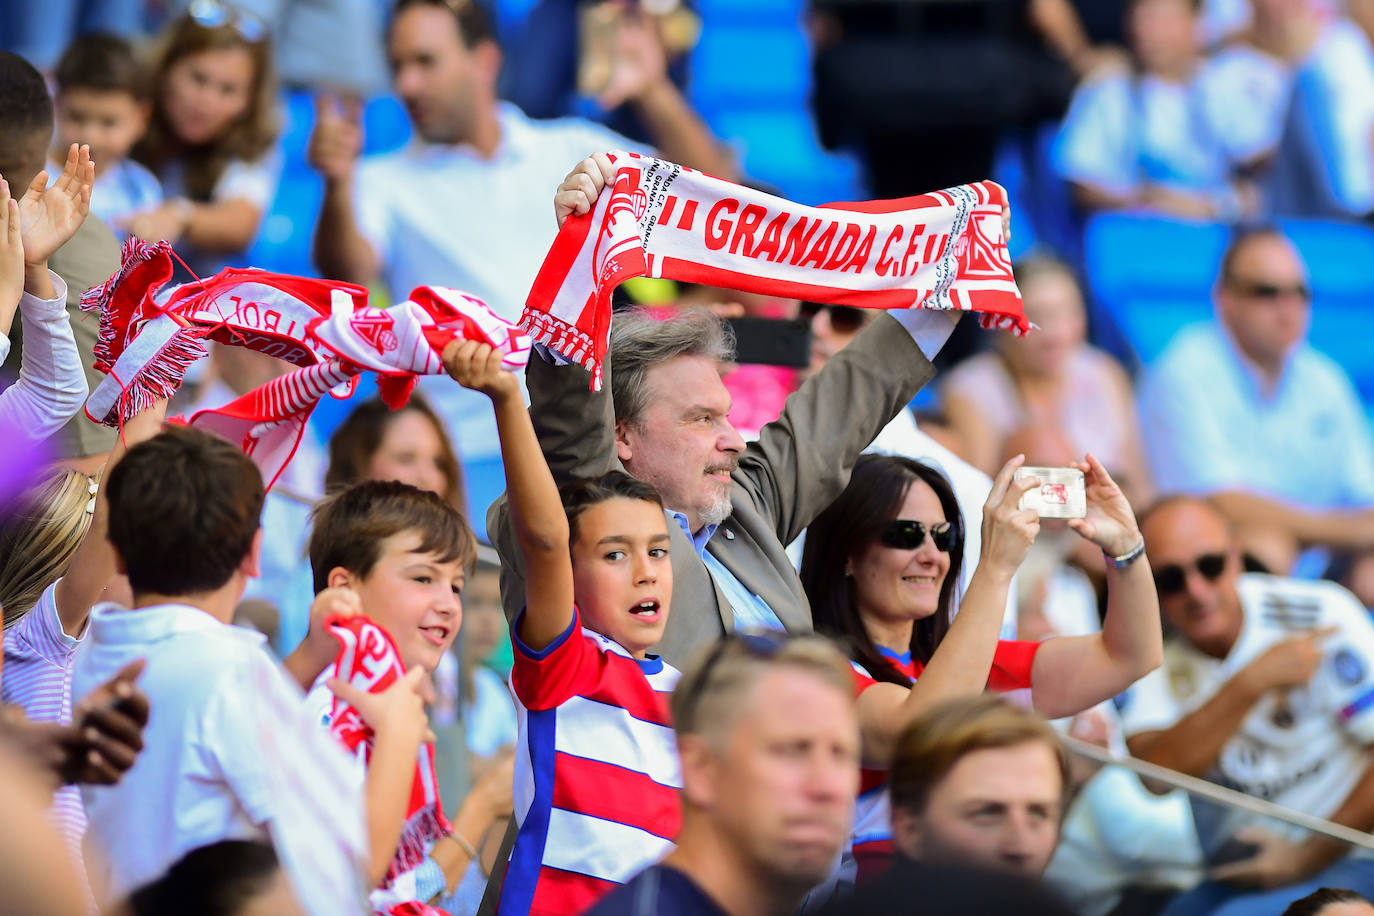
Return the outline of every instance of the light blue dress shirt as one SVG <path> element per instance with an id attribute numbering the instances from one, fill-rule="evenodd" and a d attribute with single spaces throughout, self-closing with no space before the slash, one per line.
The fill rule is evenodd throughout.
<path id="1" fill-rule="evenodd" d="M 671 515 L 691 541 L 697 554 L 729 602 L 733 611 L 735 631 L 742 631 L 762 628 L 780 630 L 786 629 L 779 618 L 764 600 L 750 591 L 737 577 L 706 550 L 706 545 L 718 529 L 719 525 L 707 525 L 695 534 L 691 531 L 687 517 L 682 513 L 669 510 Z"/>
<path id="2" fill-rule="evenodd" d="M 1374 451 L 1366 418 L 1348 377 L 1334 361 L 1303 343 L 1291 355 L 1274 392 L 1265 392 L 1258 370 L 1241 355 L 1228 333 L 1216 321 L 1183 329 L 1149 371 L 1140 399 L 1143 435 L 1158 488 L 1163 492 L 1205 493 L 1237 488 L 1319 510 L 1374 506 Z"/>

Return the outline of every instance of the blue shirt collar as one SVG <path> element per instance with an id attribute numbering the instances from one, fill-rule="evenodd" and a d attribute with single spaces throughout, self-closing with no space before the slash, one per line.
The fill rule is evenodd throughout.
<path id="1" fill-rule="evenodd" d="M 884 646 L 877 646 L 880 654 L 889 659 L 897 662 L 903 665 L 909 665 L 911 662 L 911 654 L 910 649 L 902 654 Z"/>
<path id="2" fill-rule="evenodd" d="M 708 542 L 719 527 L 719 524 L 710 524 L 703 526 L 701 530 L 694 534 L 691 530 L 687 516 L 681 512 L 669 510 L 669 514 L 679 525 L 692 544 L 695 551 L 699 557 L 704 554 Z"/>

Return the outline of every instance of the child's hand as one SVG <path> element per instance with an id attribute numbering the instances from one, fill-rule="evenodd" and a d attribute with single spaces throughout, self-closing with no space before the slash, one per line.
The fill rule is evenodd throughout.
<path id="1" fill-rule="evenodd" d="M 307 693 L 321 672 L 335 660 L 339 650 L 339 644 L 323 622 L 332 614 L 348 618 L 362 614 L 361 600 L 355 592 L 345 587 L 325 589 L 318 594 L 312 603 L 310 610 L 308 631 L 304 640 L 283 662 L 283 666 Z"/>
<path id="2" fill-rule="evenodd" d="M 614 182 L 616 169 L 604 153 L 597 153 L 581 161 L 565 178 L 556 191 L 554 202 L 557 222 L 560 228 L 570 216 L 587 214 L 595 205 L 597 198 L 606 185 Z"/>
<path id="3" fill-rule="evenodd" d="M 421 693 L 423 682 L 430 676 L 422 666 L 415 666 L 405 676 L 380 693 L 372 693 L 361 691 L 339 678 L 331 678 L 326 684 L 333 693 L 354 708 L 379 737 L 384 733 L 392 740 L 407 743 L 412 741 L 417 745 L 434 741 L 435 737 L 430 729 Z"/>
<path id="4" fill-rule="evenodd" d="M 94 164 L 90 158 L 89 146 L 71 145 L 63 173 L 51 187 L 47 187 L 48 173 L 45 169 L 36 175 L 19 204 L 25 265 L 35 267 L 46 264 L 48 258 L 73 236 L 89 212 L 91 189 L 94 182 Z"/>
<path id="5" fill-rule="evenodd" d="M 489 344 L 468 340 L 454 340 L 447 345 L 442 354 L 443 363 L 449 374 L 464 387 L 484 393 L 496 401 L 519 395 L 518 381 L 512 373 L 502 367 L 503 354 Z"/>
<path id="6" fill-rule="evenodd" d="M 24 283 L 24 252 L 21 235 L 21 221 L 17 202 L 12 198 L 7 181 L 0 177 L 0 310 L 17 306 L 23 291 Z M 0 332 L 8 333 L 8 327 L 0 327 Z"/>

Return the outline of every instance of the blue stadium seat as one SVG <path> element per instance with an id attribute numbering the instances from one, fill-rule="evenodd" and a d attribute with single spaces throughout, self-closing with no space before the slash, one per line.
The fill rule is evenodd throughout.
<path id="1" fill-rule="evenodd" d="M 789 198 L 808 204 L 864 199 L 858 163 L 852 157 L 828 153 L 821 148 L 809 115 L 803 110 L 742 109 L 718 116 L 712 125 L 721 136 L 727 138 L 741 151 L 745 171 L 754 178 L 776 186 Z"/>
<path id="2" fill-rule="evenodd" d="M 505 481 L 503 464 L 499 456 L 494 458 L 463 461 L 463 472 L 467 493 L 468 515 L 469 521 L 477 535 L 483 541 L 490 543 L 485 527 L 486 512 L 490 506 L 505 491 Z"/>
<path id="3" fill-rule="evenodd" d="M 809 60 L 807 47 L 799 29 L 794 24 L 786 27 L 768 26 L 733 27 L 713 25 L 705 31 L 692 59 L 690 93 L 701 111 L 709 113 L 747 106 L 771 104 L 779 108 L 805 109 L 809 82 Z"/>
<path id="4" fill-rule="evenodd" d="M 1166 347 L 1177 331 L 1188 325 L 1210 319 L 1213 313 L 1211 300 L 1205 295 L 1174 298 L 1165 297 L 1137 296 L 1121 300 L 1112 304 L 1112 314 L 1118 326 L 1140 361 L 1147 364 L 1155 360 Z"/>
<path id="5" fill-rule="evenodd" d="M 1218 263 L 1227 239 L 1227 228 L 1216 224 L 1180 222 L 1157 217 L 1122 214 L 1101 214 L 1089 220 L 1084 239 L 1084 261 L 1091 294 L 1100 302 L 1110 305 L 1130 296 L 1165 296 L 1205 294 L 1213 284 Z"/>

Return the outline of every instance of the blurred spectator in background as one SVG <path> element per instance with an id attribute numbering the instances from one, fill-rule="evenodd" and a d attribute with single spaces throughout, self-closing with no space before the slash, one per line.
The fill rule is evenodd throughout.
<path id="1" fill-rule="evenodd" d="M 534 122 L 512 105 L 498 103 L 495 87 L 502 55 L 486 11 L 473 0 L 399 0 L 387 36 L 396 92 L 405 104 L 417 136 L 407 149 L 358 162 L 362 140 L 355 109 L 340 111 L 323 99 L 309 149 L 310 162 L 325 176 L 326 190 L 313 250 L 320 270 L 327 276 L 365 284 L 383 275 L 394 300 L 403 299 L 417 285 L 439 283 L 461 288 L 487 301 L 497 312 L 514 321 L 558 227 L 548 212 L 548 189 L 559 185 L 569 165 L 591 153 L 638 146 L 589 121 Z M 663 72 L 662 52 L 653 60 L 624 60 L 626 91 L 649 122 L 665 157 L 716 174 L 729 173 L 728 160 Z"/>
<path id="2" fill-rule="evenodd" d="M 534 118 L 553 118 L 582 113 L 643 144 L 654 142 L 650 127 L 626 101 L 623 84 L 627 69 L 616 64 L 632 55 L 662 55 L 666 58 L 668 79 L 681 91 L 685 91 L 688 74 L 688 55 L 701 31 L 693 0 L 663 0 L 643 4 L 621 0 L 539 0 L 528 12 L 515 40 L 505 42 L 508 53 L 500 78 L 500 95 Z"/>
<path id="3" fill-rule="evenodd" d="M 499 568 L 479 562 L 463 591 L 464 616 L 461 633 L 462 654 L 459 695 L 466 725 L 466 744 L 474 759 L 473 770 L 479 772 L 501 752 L 514 744 L 517 737 L 516 711 L 508 688 L 501 674 L 489 667 L 488 663 L 502 642 L 508 639 L 507 625 L 500 603 Z"/>
<path id="4" fill-rule="evenodd" d="M 1288 104 L 1282 134 L 1266 189 L 1275 215 L 1332 218 L 1367 215 L 1374 207 L 1374 56 L 1365 31 L 1340 13 L 1340 4 L 1318 0 L 1252 0 L 1253 20 L 1250 32 L 1252 45 L 1281 63 L 1287 74 Z M 1359 0 L 1349 4 L 1368 13 L 1371 5 Z"/>
<path id="5" fill-rule="evenodd" d="M 421 395 L 413 394 L 401 410 L 393 410 L 376 396 L 357 405 L 330 437 L 328 469 L 324 476 L 324 488 L 331 492 L 362 480 L 396 480 L 437 494 L 460 512 L 465 512 L 465 488 L 457 454 L 440 418 Z"/>
<path id="6" fill-rule="evenodd" d="M 76 40 L 64 53 L 57 66 L 55 104 L 57 127 L 50 160 L 61 163 L 72 143 L 89 144 L 96 167 L 96 183 L 92 192 L 91 213 L 119 228 L 127 216 L 157 207 L 162 201 L 162 187 L 155 176 L 128 156 L 146 131 L 151 111 L 151 83 L 130 42 L 108 34 L 90 34 Z"/>
<path id="7" fill-rule="evenodd" d="M 399 0 L 386 37 L 395 90 L 406 106 L 416 137 L 406 149 L 358 161 L 363 141 L 356 105 L 320 98 L 307 159 L 325 178 L 325 191 L 313 246 L 317 266 L 324 275 L 367 285 L 381 277 L 394 302 L 406 298 L 415 286 L 436 283 L 462 289 L 486 301 L 499 315 L 515 321 L 558 227 L 548 211 L 548 190 L 561 182 L 569 165 L 593 152 L 641 147 L 595 123 L 579 120 L 533 121 L 513 105 L 498 102 L 495 88 L 502 55 L 486 10 L 473 0 Z M 650 126 L 664 157 L 720 176 L 732 173 L 727 156 L 667 78 L 661 51 L 655 56 L 627 56 L 620 62 L 625 91 Z M 494 421 L 484 398 L 437 377 L 420 381 L 469 458 L 489 456 L 498 450 Z"/>
<path id="8" fill-rule="evenodd" d="M 196 0 L 185 15 L 172 22 L 162 35 L 154 67 L 155 98 L 149 130 L 135 150 L 135 157 L 154 172 L 161 182 L 166 200 L 157 207 L 132 215 L 125 224 L 131 233 L 147 240 L 169 240 L 196 276 L 207 277 L 241 258 L 255 238 L 262 219 L 275 194 L 281 156 L 275 145 L 279 135 L 270 37 L 264 23 L 251 14 L 216 0 Z"/>
<path id="9" fill-rule="evenodd" d="M 1026 314 L 1040 329 L 1022 337 L 999 335 L 991 351 L 971 357 L 949 373 L 940 388 L 946 416 L 963 441 L 969 461 L 989 475 L 1000 467 L 1006 437 L 1025 424 L 1058 430 L 1066 436 L 1075 456 L 1091 451 L 1111 472 L 1134 503 L 1144 504 L 1153 490 L 1142 450 L 1129 376 L 1111 356 L 1087 343 L 1087 320 L 1083 298 L 1072 272 L 1061 262 L 1038 258 L 1020 262 L 1015 275 L 1023 296 Z"/>
<path id="10" fill-rule="evenodd" d="M 1260 228 L 1237 233 L 1223 256 L 1215 291 L 1216 319 L 1181 331 L 1151 369 L 1141 389 L 1140 408 L 1152 468 L 1161 491 L 1211 494 L 1218 507 L 1237 525 L 1243 549 L 1270 572 L 1288 574 L 1300 549 L 1315 545 L 1358 554 L 1374 548 L 1374 451 L 1366 417 L 1347 375 L 1337 364 L 1305 343 L 1311 311 L 1311 290 L 1301 256 L 1277 228 Z"/>
<path id="11" fill-rule="evenodd" d="M 1374 623 L 1352 594 L 1330 582 L 1309 582 L 1243 573 L 1239 548 L 1226 519 L 1211 505 L 1187 496 L 1157 503 L 1141 521 L 1164 618 L 1173 628 L 1162 667 L 1143 678 L 1133 689 L 1123 714 L 1129 748 L 1136 757 L 1360 830 L 1374 827 L 1374 767 L 1370 767 L 1374 724 Z M 1278 916 L 1290 900 L 1323 886 L 1348 887 L 1367 894 L 1374 890 L 1374 860 L 1348 854 L 1346 845 L 1275 822 L 1264 822 L 1241 809 L 1196 802 L 1194 808 L 1202 851 L 1213 865 L 1210 880 L 1171 903 L 1168 915 Z"/>
<path id="12" fill-rule="evenodd" d="M 53 107 L 42 76 L 25 59 L 0 50 L 0 146 L 0 171 L 17 199 L 46 166 L 53 134 Z M 93 390 L 105 377 L 93 369 L 93 351 L 99 324 L 80 311 L 80 297 L 92 286 L 105 282 L 119 266 L 119 243 L 108 226 L 92 214 L 87 216 L 74 236 L 51 255 L 47 266 L 67 284 L 66 307 L 89 390 Z M 91 476 L 102 467 L 115 439 L 116 431 L 91 422 L 80 411 L 43 444 L 49 455 Z M 15 322 L 9 330 L 11 344 L 8 356 L 0 361 L 1 383 L 17 376 L 23 357 L 22 322 Z"/>
<path id="13" fill-rule="evenodd" d="M 383 31 L 385 12 L 390 3 L 376 0 L 227 0 L 234 7 L 262 21 L 273 38 L 276 71 L 282 83 L 288 87 L 326 89 L 369 97 L 386 92 L 388 81 L 386 62 L 376 38 Z M 171 7 L 177 14 L 189 7 L 194 14 L 198 9 L 208 9 L 206 0 L 172 0 Z M 208 0 L 213 5 L 222 0 Z"/>
<path id="14" fill-rule="evenodd" d="M 920 3 L 893 2 L 854 3 L 812 0 L 808 22 L 814 47 L 813 104 L 822 142 L 829 148 L 854 147 L 865 161 L 873 195 L 883 198 L 898 198 L 989 177 L 996 147 L 1004 133 L 1060 116 L 1072 87 L 1074 73 L 1065 55 L 1087 72 L 1095 58 L 1068 0 L 936 0 Z"/>
<path id="15" fill-rule="evenodd" d="M 1057 172 L 1072 184 L 1079 203 L 1086 209 L 1144 209 L 1175 216 L 1202 219 L 1233 219 L 1258 212 L 1261 203 L 1249 175 L 1277 143 L 1287 86 L 1283 68 L 1265 54 L 1243 47 L 1227 49 L 1211 60 L 1201 56 L 1197 0 L 1132 0 L 1128 4 L 1129 68 L 1106 72 L 1078 87 L 1052 154 Z"/>

